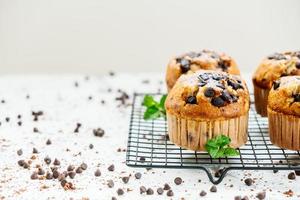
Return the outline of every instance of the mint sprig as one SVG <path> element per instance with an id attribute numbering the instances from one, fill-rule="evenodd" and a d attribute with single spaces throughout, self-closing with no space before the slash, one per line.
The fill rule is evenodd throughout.
<path id="1" fill-rule="evenodd" d="M 239 152 L 235 149 L 229 146 L 231 139 L 228 137 L 224 135 L 219 135 L 214 138 L 208 140 L 205 146 L 205 148 L 211 157 L 215 159 L 216 158 L 220 158 L 230 156 L 235 156 L 239 155 Z"/>
<path id="2" fill-rule="evenodd" d="M 159 102 L 156 101 L 153 97 L 154 96 L 149 95 L 145 95 L 143 100 L 142 105 L 146 107 L 147 108 L 145 112 L 144 113 L 144 119 L 147 120 L 154 119 L 167 116 L 166 115 L 166 111 L 164 106 L 165 102 L 167 96 L 165 95 L 162 96 Z"/>

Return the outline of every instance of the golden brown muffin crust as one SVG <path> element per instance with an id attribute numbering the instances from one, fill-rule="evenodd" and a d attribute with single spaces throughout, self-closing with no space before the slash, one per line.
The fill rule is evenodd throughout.
<path id="1" fill-rule="evenodd" d="M 234 74 L 238 75 L 241 73 L 237 67 L 236 63 L 232 58 L 227 55 L 223 53 L 218 53 L 214 51 L 207 50 L 203 50 L 198 52 L 191 52 L 172 58 L 169 63 L 167 67 L 166 80 L 169 90 L 174 86 L 178 78 L 183 74 L 189 74 L 201 69 L 210 70 L 222 71 L 226 72 L 230 74 Z"/>
<path id="2" fill-rule="evenodd" d="M 263 60 L 258 67 L 253 77 L 253 82 L 260 87 L 265 89 L 269 89 L 272 87 L 273 81 L 274 81 L 283 76 L 298 75 L 300 75 L 300 51 L 290 51 L 286 52 L 280 53 L 275 53 L 263 59 Z"/>
<path id="3" fill-rule="evenodd" d="M 273 110 L 282 113 L 290 115 L 300 116 L 300 76 L 289 76 L 287 77 L 283 77 L 274 82 L 273 86 L 269 94 L 268 101 L 268 107 Z"/>
<path id="4" fill-rule="evenodd" d="M 184 118 L 196 120 L 216 119 L 224 119 L 238 117 L 244 115 L 249 111 L 249 93 L 245 82 L 241 80 L 240 76 L 232 75 L 222 72 L 218 72 L 210 70 L 200 70 L 192 74 L 182 75 L 169 93 L 165 104 L 167 112 Z"/>

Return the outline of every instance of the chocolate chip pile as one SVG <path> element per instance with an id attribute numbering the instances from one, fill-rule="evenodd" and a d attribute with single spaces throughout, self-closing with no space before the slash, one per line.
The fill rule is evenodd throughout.
<path id="1" fill-rule="evenodd" d="M 188 72 L 191 68 L 191 65 L 194 64 L 199 64 L 194 62 L 194 59 L 198 59 L 202 57 L 203 58 L 207 59 L 207 58 L 215 60 L 217 63 L 216 69 L 217 68 L 223 69 L 221 70 L 225 72 L 226 72 L 228 67 L 230 66 L 230 60 L 220 58 L 222 57 L 217 53 L 212 51 L 207 50 L 203 50 L 199 52 L 191 52 L 187 53 L 182 56 L 176 58 L 176 62 L 180 64 L 181 71 L 183 74 Z"/>
<path id="2" fill-rule="evenodd" d="M 244 89 L 241 80 L 235 77 L 222 74 L 214 73 L 201 73 L 198 77 L 199 81 L 198 85 L 199 89 L 201 87 L 205 88 L 204 92 L 204 96 L 208 98 L 213 106 L 220 107 L 226 106 L 227 105 L 238 101 L 239 97 L 236 91 L 240 89 Z M 188 96 L 186 100 L 187 105 L 188 104 L 197 104 L 197 100 L 196 96 Z"/>

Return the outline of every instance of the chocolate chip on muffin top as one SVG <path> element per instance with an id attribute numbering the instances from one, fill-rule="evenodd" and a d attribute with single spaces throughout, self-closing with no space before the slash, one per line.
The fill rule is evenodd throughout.
<path id="1" fill-rule="evenodd" d="M 285 76 L 300 75 L 300 51 L 289 51 L 287 52 L 279 53 L 275 53 L 266 57 L 260 64 L 255 73 L 253 77 L 253 80 L 255 84 L 262 88 L 269 89 L 271 88 L 273 82 L 279 78 Z"/>
<path id="2" fill-rule="evenodd" d="M 192 64 L 201 65 L 201 61 L 210 61 L 214 63 L 215 67 L 220 69 L 223 71 L 227 72 L 228 67 L 230 67 L 231 63 L 231 58 L 227 56 L 219 54 L 213 51 L 207 50 L 201 50 L 203 51 L 195 52 L 193 51 L 182 55 L 177 57 L 176 60 L 177 63 L 180 64 L 181 72 L 183 73 L 187 73 L 190 69 L 191 71 L 191 66 Z"/>
<path id="3" fill-rule="evenodd" d="M 288 77 L 283 77 L 275 81 L 273 84 L 272 90 L 270 92 L 268 100 L 268 106 L 273 110 L 287 114 L 296 115 L 300 116 L 300 76 L 286 76 Z"/>
<path id="4" fill-rule="evenodd" d="M 231 76 L 227 74 L 223 73 L 208 72 L 204 72 L 199 74 L 198 79 L 198 87 L 196 90 L 196 92 L 200 90 L 202 91 L 204 96 L 208 99 L 213 106 L 220 107 L 226 106 L 227 104 L 236 102 L 237 101 L 239 97 L 237 92 L 236 91 L 240 89 L 244 90 L 244 88 L 240 79 L 236 76 Z M 187 105 L 188 104 L 197 104 L 197 99 L 194 94 L 193 96 L 188 96 L 186 100 Z"/>

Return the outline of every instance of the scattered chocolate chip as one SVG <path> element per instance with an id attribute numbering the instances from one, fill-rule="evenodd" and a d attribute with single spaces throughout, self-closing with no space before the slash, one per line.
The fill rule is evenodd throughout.
<path id="1" fill-rule="evenodd" d="M 46 141 L 46 145 L 51 145 L 52 143 L 50 139 L 49 139 Z"/>
<path id="2" fill-rule="evenodd" d="M 44 158 L 44 160 L 46 164 L 50 164 L 51 162 L 51 158 L 47 156 Z"/>
<path id="3" fill-rule="evenodd" d="M 292 172 L 288 174 L 288 179 L 292 180 L 296 179 L 295 173 L 293 172 Z"/>
<path id="4" fill-rule="evenodd" d="M 62 187 L 66 187 L 65 186 L 67 183 L 68 182 L 64 179 L 60 181 Z"/>
<path id="5" fill-rule="evenodd" d="M 135 172 L 135 177 L 136 179 L 140 179 L 142 176 L 143 175 L 139 172 L 137 172 L 136 174 Z"/>
<path id="6" fill-rule="evenodd" d="M 100 137 L 104 137 L 103 136 L 105 133 L 103 129 L 99 128 L 95 129 L 93 131 L 94 136 Z"/>
<path id="7" fill-rule="evenodd" d="M 47 172 L 46 177 L 46 179 L 51 180 L 53 178 L 53 174 L 51 172 Z"/>
<path id="8" fill-rule="evenodd" d="M 115 166 L 113 164 L 108 167 L 108 171 L 114 171 L 115 170 Z"/>
<path id="9" fill-rule="evenodd" d="M 111 71 L 109 71 L 109 75 L 112 76 L 116 75 L 115 74 L 115 72 Z"/>
<path id="10" fill-rule="evenodd" d="M 217 107 L 221 107 L 225 105 L 225 101 L 220 97 L 214 97 L 213 99 L 212 97 L 211 104 Z"/>
<path id="11" fill-rule="evenodd" d="M 157 190 L 157 193 L 160 195 L 162 195 L 164 191 L 160 186 Z"/>
<path id="12" fill-rule="evenodd" d="M 5 118 L 6 122 L 9 122 L 11 120 L 9 119 L 11 118 L 7 117 Z"/>
<path id="13" fill-rule="evenodd" d="M 17 155 L 20 156 L 24 153 L 23 152 L 22 149 L 18 149 L 20 150 L 17 150 Z"/>
<path id="14" fill-rule="evenodd" d="M 101 176 L 101 172 L 98 168 L 94 173 L 95 176 L 97 177 Z"/>
<path id="15" fill-rule="evenodd" d="M 164 184 L 164 188 L 162 189 L 166 190 L 170 190 L 172 188 L 168 185 L 170 184 L 165 183 L 167 184 Z"/>
<path id="16" fill-rule="evenodd" d="M 222 173 L 223 173 L 224 169 L 219 169 L 214 173 L 216 174 L 214 174 L 216 178 L 217 178 L 221 177 Z"/>
<path id="17" fill-rule="evenodd" d="M 24 162 L 23 168 L 26 169 L 28 169 L 30 166 L 28 162 Z"/>
<path id="18" fill-rule="evenodd" d="M 207 194 L 203 189 L 200 193 L 200 196 L 203 197 L 207 195 Z"/>
<path id="19" fill-rule="evenodd" d="M 32 111 L 32 115 L 34 116 L 34 120 L 33 118 L 34 121 L 38 121 L 38 117 L 43 115 L 43 111 L 36 111 L 38 112 Z"/>
<path id="20" fill-rule="evenodd" d="M 278 171 L 279 170 L 275 169 L 274 168 L 273 173 L 277 173 Z"/>
<path id="21" fill-rule="evenodd" d="M 80 166 L 82 170 L 86 170 L 87 168 L 88 167 L 86 163 L 82 163 Z"/>
<path id="22" fill-rule="evenodd" d="M 35 148 L 33 148 L 32 152 L 33 154 L 37 154 L 38 152 L 39 151 Z"/>
<path id="23" fill-rule="evenodd" d="M 197 104 L 197 98 L 194 96 L 189 96 L 188 98 L 187 96 L 186 103 L 191 104 Z"/>
<path id="24" fill-rule="evenodd" d="M 215 92 L 213 88 L 209 87 L 205 89 L 204 95 L 207 97 L 214 97 L 215 96 Z"/>
<path id="25" fill-rule="evenodd" d="M 20 121 L 17 122 L 18 126 L 22 126 L 22 122 Z"/>
<path id="26" fill-rule="evenodd" d="M 72 171 L 76 168 L 75 167 L 74 165 L 70 165 L 67 167 L 67 171 Z"/>
<path id="27" fill-rule="evenodd" d="M 295 170 L 295 174 L 298 176 L 300 176 L 300 170 Z"/>
<path id="28" fill-rule="evenodd" d="M 234 200 L 242 200 L 241 196 L 236 196 L 235 195 Z"/>
<path id="29" fill-rule="evenodd" d="M 68 176 L 72 179 L 76 176 L 76 172 L 72 171 L 70 171 L 69 173 L 68 171 Z"/>
<path id="30" fill-rule="evenodd" d="M 53 163 L 55 165 L 60 165 L 60 162 L 56 157 Z"/>
<path id="31" fill-rule="evenodd" d="M 81 174 L 83 171 L 84 170 L 80 167 L 77 167 L 75 171 L 77 174 Z"/>
<path id="32" fill-rule="evenodd" d="M 25 163 L 25 161 L 23 160 L 19 160 L 18 163 L 19 166 L 23 167 Z"/>
<path id="33" fill-rule="evenodd" d="M 120 188 L 117 190 L 117 194 L 120 196 L 124 194 L 124 190 Z"/>
<path id="34" fill-rule="evenodd" d="M 117 198 L 116 197 L 112 197 L 112 199 L 110 200 L 117 200 Z"/>
<path id="35" fill-rule="evenodd" d="M 34 127 L 33 129 L 33 133 L 34 131 L 35 133 L 39 132 L 38 128 Z"/>
<path id="36" fill-rule="evenodd" d="M 174 180 L 174 182 L 176 185 L 180 185 L 182 183 L 182 179 L 180 177 L 176 177 Z"/>
<path id="37" fill-rule="evenodd" d="M 139 159 L 143 164 L 146 160 L 147 159 L 143 156 L 142 155 Z"/>
<path id="38" fill-rule="evenodd" d="M 273 82 L 273 86 L 274 90 L 275 90 L 280 87 L 280 81 L 277 80 Z"/>
<path id="39" fill-rule="evenodd" d="M 92 145 L 91 143 L 89 146 L 90 149 L 93 149 L 94 147 L 93 143 Z"/>
<path id="40" fill-rule="evenodd" d="M 172 190 L 170 190 L 167 192 L 167 196 L 172 197 L 170 196 L 174 196 L 174 194 Z"/>
<path id="41" fill-rule="evenodd" d="M 34 180 L 38 179 L 38 175 L 37 172 L 33 172 L 31 176 L 31 179 Z"/>
<path id="42" fill-rule="evenodd" d="M 265 199 L 266 195 L 266 192 L 260 192 L 255 196 L 260 200 L 261 200 Z"/>
<path id="43" fill-rule="evenodd" d="M 154 193 L 153 189 L 152 188 L 148 188 L 146 192 L 147 195 L 153 195 Z"/>
<path id="44" fill-rule="evenodd" d="M 75 130 L 74 128 L 74 133 L 78 133 L 79 132 L 79 128 L 83 125 L 81 123 L 77 123 L 76 126 Z"/>
<path id="45" fill-rule="evenodd" d="M 41 168 L 39 168 L 38 171 L 38 175 L 44 175 L 45 173 L 45 171 Z"/>
<path id="46" fill-rule="evenodd" d="M 210 192 L 215 192 L 213 193 L 217 192 L 217 188 L 214 184 L 210 189 Z"/>
<path id="47" fill-rule="evenodd" d="M 113 179 L 112 181 L 111 179 L 107 181 L 107 184 L 109 188 L 113 188 L 114 186 L 114 184 Z"/>
<path id="48" fill-rule="evenodd" d="M 122 177 L 122 180 L 125 184 L 128 183 L 129 179 L 129 177 Z"/>
<path id="49" fill-rule="evenodd" d="M 253 179 L 249 178 L 245 179 L 244 181 L 247 186 L 251 186 L 253 183 Z"/>
<path id="50" fill-rule="evenodd" d="M 60 173 L 56 170 L 54 170 L 53 173 L 53 178 L 56 179 L 59 177 Z"/>
<path id="51" fill-rule="evenodd" d="M 140 194 L 146 193 L 147 189 L 143 186 L 141 186 L 140 189 Z"/>

